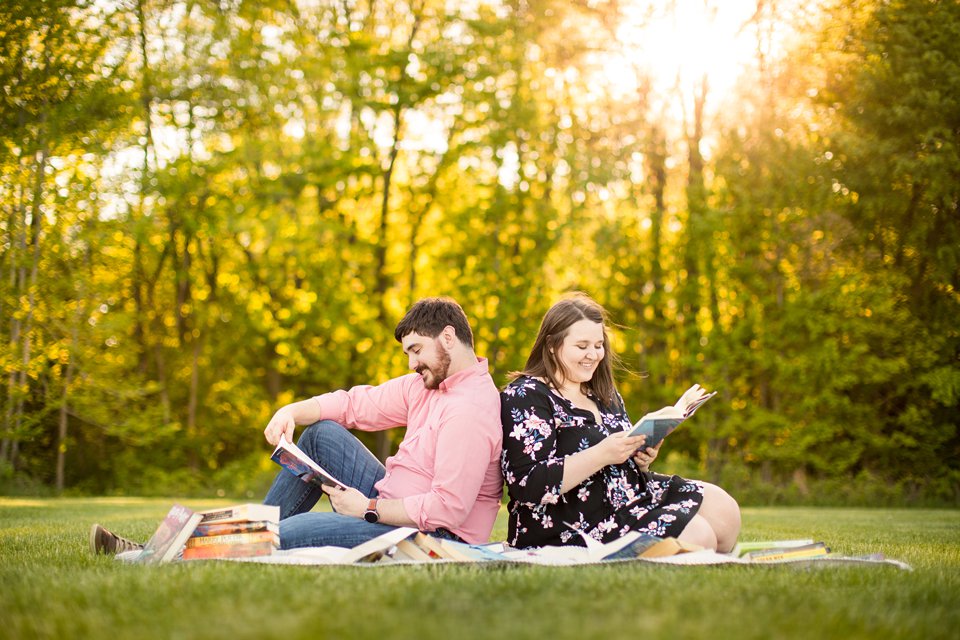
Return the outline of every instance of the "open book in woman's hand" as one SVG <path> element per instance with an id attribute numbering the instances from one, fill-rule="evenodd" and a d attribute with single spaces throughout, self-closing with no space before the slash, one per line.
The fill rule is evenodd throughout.
<path id="1" fill-rule="evenodd" d="M 633 425 L 629 432 L 629 436 L 646 435 L 644 448 L 655 447 L 681 423 L 691 416 L 699 407 L 716 394 L 716 392 L 708 393 L 698 384 L 694 384 L 681 397 L 675 404 L 645 415 Z"/>

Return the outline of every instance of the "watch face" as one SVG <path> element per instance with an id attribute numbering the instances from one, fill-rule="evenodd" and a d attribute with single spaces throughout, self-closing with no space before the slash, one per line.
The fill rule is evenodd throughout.
<path id="1" fill-rule="evenodd" d="M 376 523 L 379 521 L 379 517 L 376 511 L 366 511 L 364 514 L 364 520 L 370 523 Z"/>

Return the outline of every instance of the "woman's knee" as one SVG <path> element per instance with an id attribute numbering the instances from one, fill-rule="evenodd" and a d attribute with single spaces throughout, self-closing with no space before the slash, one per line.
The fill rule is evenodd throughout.
<path id="1" fill-rule="evenodd" d="M 681 541 L 694 544 L 712 550 L 717 550 L 718 540 L 715 531 L 709 522 L 701 516 L 695 515 L 686 526 L 678 537 Z"/>
<path id="2" fill-rule="evenodd" d="M 730 551 L 735 544 L 741 527 L 741 515 L 739 506 L 735 499 L 720 487 L 709 483 L 704 483 L 704 501 L 698 514 L 705 518 L 715 531 L 718 541 L 718 549 L 722 552 Z"/>

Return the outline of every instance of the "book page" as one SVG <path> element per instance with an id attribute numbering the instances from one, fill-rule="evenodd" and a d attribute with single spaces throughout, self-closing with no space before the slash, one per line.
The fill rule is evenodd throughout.
<path id="1" fill-rule="evenodd" d="M 270 459 L 273 460 L 300 478 L 305 482 L 347 488 L 347 486 L 321 467 L 301 450 L 296 444 L 288 442 L 282 434 L 280 440 Z"/>

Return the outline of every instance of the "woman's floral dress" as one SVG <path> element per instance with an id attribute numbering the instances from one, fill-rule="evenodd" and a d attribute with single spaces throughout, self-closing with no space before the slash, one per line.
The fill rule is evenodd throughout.
<path id="1" fill-rule="evenodd" d="M 597 444 L 611 434 L 632 426 L 619 394 L 614 407 L 605 407 L 594 397 L 600 409 L 601 423 L 597 424 L 593 412 L 578 408 L 535 378 L 520 376 L 501 392 L 501 419 L 504 431 L 501 467 L 510 493 L 508 543 L 519 548 L 553 545 L 584 545 L 580 531 L 602 542 L 609 542 L 633 530 L 664 537 L 678 535 L 698 510 L 703 498 L 703 487 L 700 482 L 643 471 L 632 461 L 605 467 L 565 494 L 561 494 L 565 457 Z"/>

